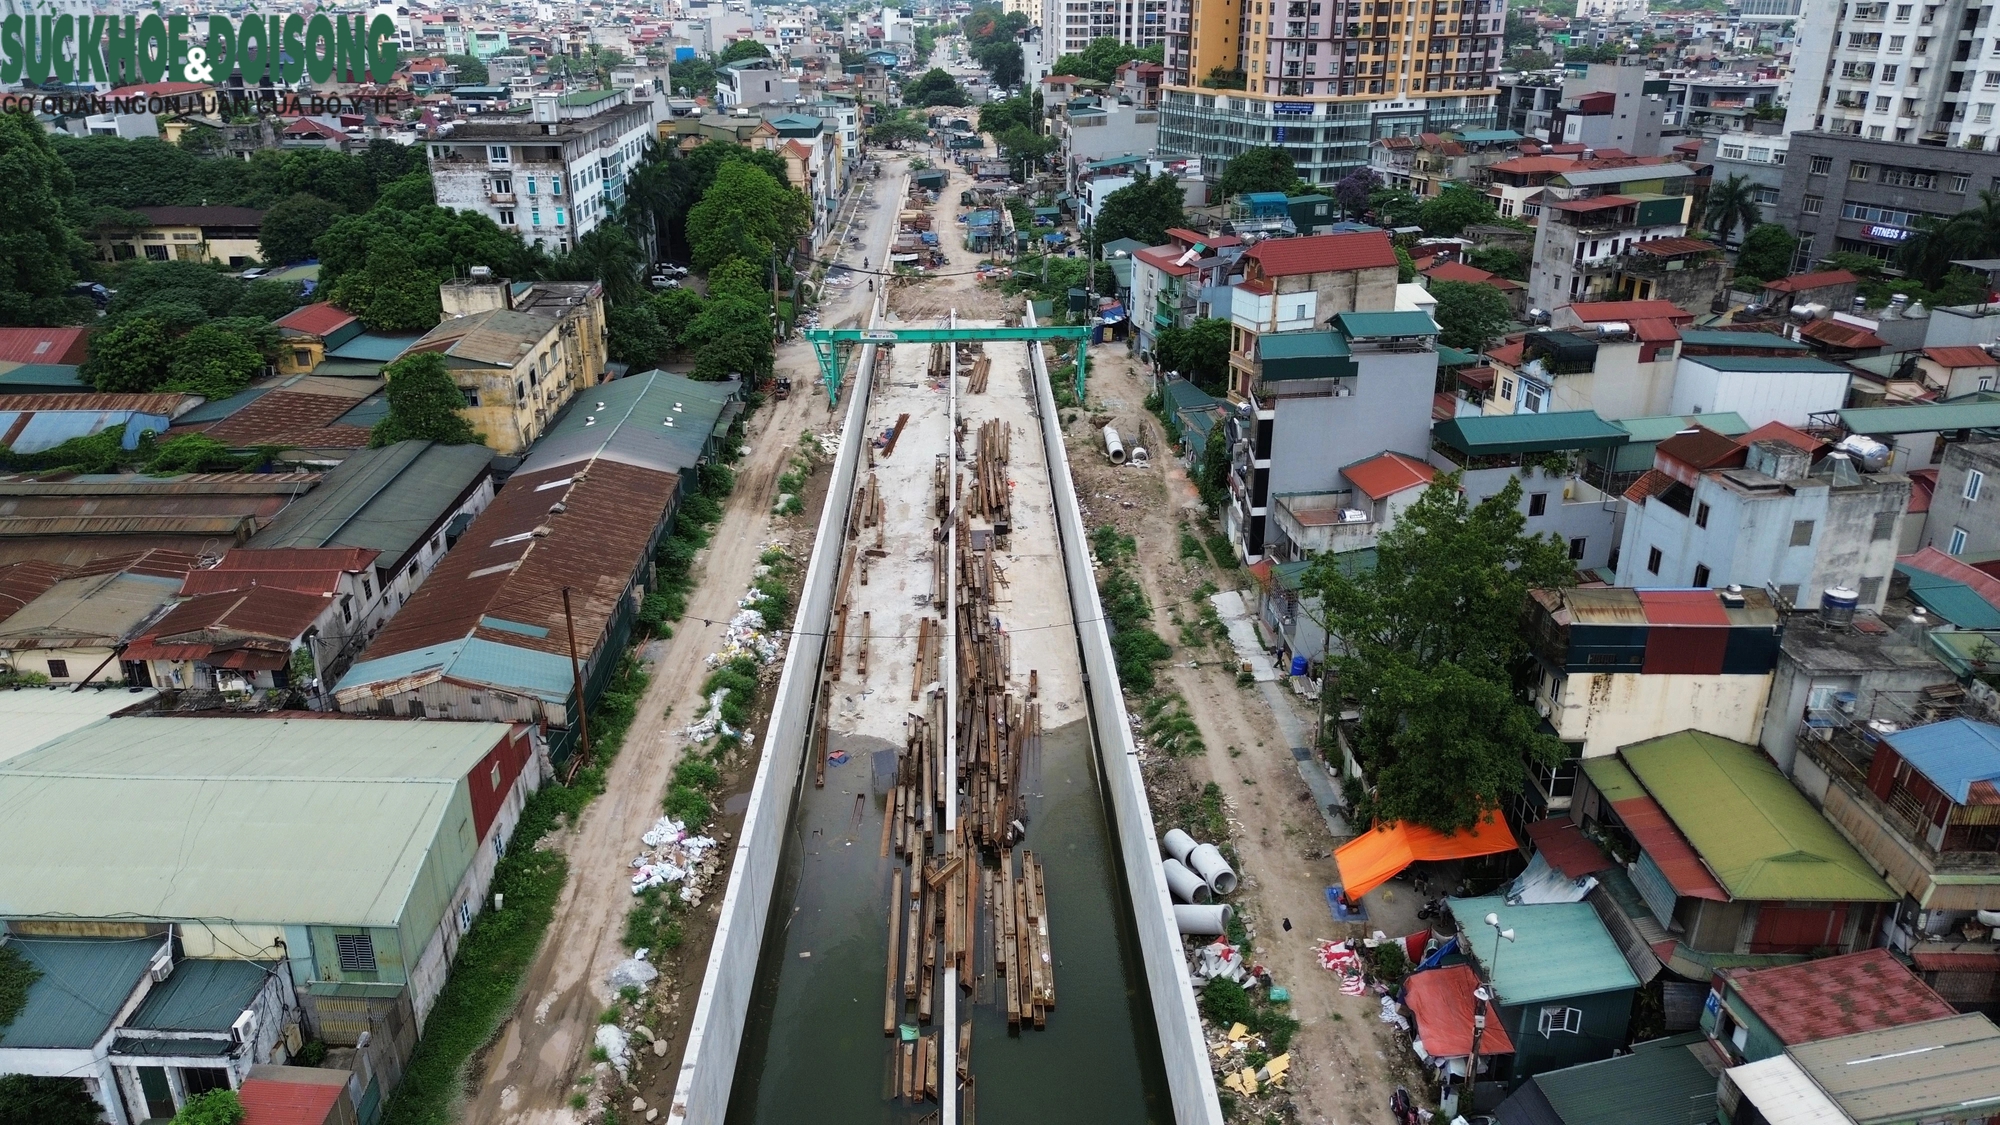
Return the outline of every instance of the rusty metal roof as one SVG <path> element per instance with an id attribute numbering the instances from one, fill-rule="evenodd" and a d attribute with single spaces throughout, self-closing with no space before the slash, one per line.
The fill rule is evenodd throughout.
<path id="1" fill-rule="evenodd" d="M 275 587 L 319 596 L 337 592 L 342 574 L 364 572 L 381 552 L 366 548 L 296 548 L 254 549 L 245 547 L 229 551 L 215 567 L 189 572 L 180 593 L 190 596 L 255 587 Z"/>
<path id="2" fill-rule="evenodd" d="M 293 642 L 307 631 L 329 605 L 325 595 L 267 586 L 254 587 L 198 596 L 180 603 L 128 646 L 122 658 L 133 660 L 201 661 L 217 667 L 264 669 L 282 668 L 288 663 Z"/>
<path id="3" fill-rule="evenodd" d="M 371 432 L 366 427 L 337 424 L 338 420 L 355 407 L 357 400 L 352 397 L 314 394 L 295 391 L 275 391 L 259 396 L 226 418 L 209 424 L 175 428 L 175 432 L 198 431 L 235 449 L 269 445 L 291 448 L 333 449 L 358 449 L 366 446 Z"/>
<path id="4" fill-rule="evenodd" d="M 43 560 L 25 560 L 0 566 L 0 622 L 43 593 L 56 583 L 72 573 L 72 568 Z"/>
<path id="5" fill-rule="evenodd" d="M 560 322 L 554 319 L 508 310 L 492 310 L 444 321 L 409 348 L 411 352 L 437 352 L 466 363 L 506 368 L 512 368 L 542 340 L 558 330 Z"/>
<path id="6" fill-rule="evenodd" d="M 23 650 L 42 648 L 108 647 L 129 639 L 175 599 L 180 582 L 194 557 L 160 550 L 102 560 L 59 581 L 0 624 L 0 649 Z"/>

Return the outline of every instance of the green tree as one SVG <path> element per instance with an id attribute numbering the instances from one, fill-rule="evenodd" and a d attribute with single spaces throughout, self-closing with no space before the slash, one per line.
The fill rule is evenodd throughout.
<path id="1" fill-rule="evenodd" d="M 902 93 L 903 105 L 915 107 L 946 106 L 965 106 L 971 104 L 971 98 L 946 71 L 940 68 L 932 68 L 916 79 L 903 86 Z"/>
<path id="2" fill-rule="evenodd" d="M 407 212 L 434 205 L 434 191 L 433 182 L 427 170 L 420 169 L 401 178 L 386 183 L 382 189 L 376 205 L 376 209 L 385 209 L 392 212 Z"/>
<path id="3" fill-rule="evenodd" d="M 241 1125 L 245 1118 L 246 1112 L 235 1090 L 219 1089 L 190 1097 L 172 1120 L 172 1125 Z"/>
<path id="4" fill-rule="evenodd" d="M 705 305 L 704 298 L 690 289 L 682 288 L 658 293 L 648 299 L 658 322 L 667 337 L 669 351 L 679 352 L 687 350 L 693 341 L 690 335 L 691 326 L 700 315 Z"/>
<path id="5" fill-rule="evenodd" d="M 1009 40 L 984 44 L 974 49 L 973 56 L 980 66 L 988 72 L 993 87 L 997 89 L 1008 89 L 1016 86 L 1022 81 L 1025 72 L 1023 52 L 1019 42 Z"/>
<path id="6" fill-rule="evenodd" d="M 383 240 L 370 248 L 366 269 L 357 275 L 348 275 L 335 290 L 335 302 L 355 312 L 369 329 L 385 332 L 408 332 L 425 330 L 441 322 L 442 312 L 438 278 L 420 271 L 412 254 L 400 243 Z"/>
<path id="7" fill-rule="evenodd" d="M 1422 204 L 1417 221 L 1427 235 L 1435 237 L 1457 237 L 1467 226 L 1492 222 L 1498 216 L 1491 202 L 1472 188 L 1456 183 L 1449 183 L 1436 195 Z"/>
<path id="8" fill-rule="evenodd" d="M 466 86 L 485 86 L 489 79 L 488 68 L 483 61 L 472 55 L 449 55 L 444 56 L 446 63 L 457 70 L 458 84 Z"/>
<path id="9" fill-rule="evenodd" d="M 650 301 L 636 304 L 615 304 L 606 312 L 609 359 L 614 362 L 628 364 L 633 371 L 645 370 L 658 364 L 661 357 L 671 350 L 671 339 L 660 323 Z"/>
<path id="10" fill-rule="evenodd" d="M 215 317 L 230 315 L 245 292 L 245 282 L 229 276 L 212 263 L 174 260 L 129 263 L 107 308 L 107 315 L 115 319 L 143 312 L 171 326 L 186 329 Z"/>
<path id="11" fill-rule="evenodd" d="M 1373 193 L 1382 187 L 1381 177 L 1371 169 L 1364 167 L 1355 170 L 1335 183 L 1332 193 L 1342 209 L 1344 217 L 1358 218 L 1365 212 Z"/>
<path id="12" fill-rule="evenodd" d="M 1106 36 L 1093 39 L 1080 54 L 1064 55 L 1057 60 L 1051 74 L 1069 75 L 1109 83 L 1115 80 L 1117 69 L 1126 62 L 1135 60 L 1161 64 L 1164 60 L 1164 46 L 1158 45 L 1142 48 L 1123 43 L 1114 37 Z"/>
<path id="13" fill-rule="evenodd" d="M 706 381 L 722 381 L 735 373 L 754 380 L 769 372 L 774 354 L 769 307 L 764 303 L 755 303 L 738 296 L 712 296 L 690 324 L 688 337 L 697 343 L 694 368 L 690 377 Z"/>
<path id="14" fill-rule="evenodd" d="M 85 303 L 69 295 L 69 288 L 78 278 L 79 264 L 88 260 L 89 248 L 72 232 L 69 219 L 76 180 L 41 129 L 26 112 L 0 113 L 0 198 L 6 201 L 0 212 L 0 325 L 63 324 L 85 316 Z"/>
<path id="15" fill-rule="evenodd" d="M 737 62 L 770 58 L 770 51 L 755 39 L 739 39 L 728 44 L 715 58 L 715 65 L 722 66 Z"/>
<path id="16" fill-rule="evenodd" d="M 694 266 L 705 271 L 735 256 L 761 262 L 779 247 L 788 251 L 809 226 L 808 206 L 803 196 L 758 166 L 744 161 L 730 161 L 719 168 L 712 183 L 687 215 Z"/>
<path id="17" fill-rule="evenodd" d="M 697 57 L 686 60 L 675 60 L 670 64 L 669 77 L 670 88 L 684 96 L 693 97 L 714 97 L 716 93 L 715 64 L 708 58 Z"/>
<path id="18" fill-rule="evenodd" d="M 1430 294 L 1437 302 L 1434 316 L 1441 330 L 1440 341 L 1448 346 L 1474 352 L 1482 351 L 1488 342 L 1501 336 L 1512 321 L 1511 308 L 1505 296 L 1495 286 L 1481 282 L 1433 281 L 1429 287 Z"/>
<path id="19" fill-rule="evenodd" d="M 266 211 L 260 230 L 259 242 L 263 260 L 277 265 L 304 261 L 314 256 L 313 243 L 345 213 L 340 205 L 310 194 L 296 193 Z"/>
<path id="20" fill-rule="evenodd" d="M 1230 468 L 1230 450 L 1226 433 L 1227 427 L 1217 423 L 1211 429 L 1205 442 L 1196 480 L 1198 493 L 1211 514 L 1218 512 L 1227 497 Z"/>
<path id="21" fill-rule="evenodd" d="M 81 1078 L 59 1078 L 11 1074 L 0 1077 L 0 1125 L 98 1125 L 103 1119 L 101 1109 L 88 1092 Z"/>
<path id="22" fill-rule="evenodd" d="M 1952 260 L 2000 256 L 2000 193 L 1982 189 L 1978 205 L 1942 221 L 1931 220 L 1920 223 L 1918 231 L 1903 243 L 1897 255 L 1897 264 L 1926 287 L 1936 287 L 1952 270 Z"/>
<path id="23" fill-rule="evenodd" d="M 1526 653 L 1518 623 L 1530 588 L 1565 586 L 1573 581 L 1573 566 L 1561 541 L 1526 534 L 1519 479 L 1475 505 L 1465 497 L 1458 474 L 1441 475 L 1378 541 L 1376 567 L 1365 572 L 1339 564 L 1337 555 L 1323 555 L 1306 571 L 1304 590 L 1317 596 L 1328 632 L 1338 643 L 1339 691 L 1361 706 L 1355 749 L 1372 790 L 1349 792 L 1361 821 L 1410 821 L 1447 831 L 1467 827 L 1519 790 L 1526 760 L 1558 761 L 1562 744 L 1537 732 L 1538 719 L 1513 695 L 1512 669 Z"/>
<path id="24" fill-rule="evenodd" d="M 306 303 L 303 285 L 297 282 L 280 282 L 259 279 L 245 285 L 240 296 L 229 310 L 232 317 L 271 321 L 283 316 Z"/>
<path id="25" fill-rule="evenodd" d="M 1009 12 L 995 4 L 977 4 L 960 24 L 968 41 L 975 46 L 1015 41 L 1033 22 L 1025 12 Z"/>
<path id="26" fill-rule="evenodd" d="M 1515 249 L 1497 247 L 1474 247 L 1466 255 L 1467 264 L 1490 273 L 1513 280 L 1525 282 L 1527 278 L 1528 259 Z"/>
<path id="27" fill-rule="evenodd" d="M 144 464 L 145 472 L 157 475 L 211 472 L 235 472 L 245 467 L 246 458 L 235 453 L 225 444 L 203 433 L 187 433 L 160 443 L 153 457 Z"/>
<path id="28" fill-rule="evenodd" d="M 79 373 L 100 392 L 147 393 L 155 390 L 167 379 L 170 356 L 170 341 L 165 325 L 154 317 L 137 315 L 118 321 L 92 337 L 88 356 Z"/>
<path id="29" fill-rule="evenodd" d="M 871 144 L 890 146 L 895 146 L 906 143 L 920 143 L 928 137 L 928 127 L 922 122 L 903 113 L 899 112 L 868 128 L 867 138 Z"/>
<path id="30" fill-rule="evenodd" d="M 167 379 L 160 389 L 202 395 L 212 401 L 228 398 L 244 388 L 264 364 L 264 356 L 239 334 L 212 323 L 195 327 L 173 343 L 167 369 Z"/>
<path id="31" fill-rule="evenodd" d="M 1201 79 L 1199 84 L 1207 89 L 1243 90 L 1247 88 L 1247 73 L 1239 68 L 1227 68 L 1219 65 L 1212 68 L 1207 76 Z"/>
<path id="32" fill-rule="evenodd" d="M 645 255 L 629 228 L 621 224 L 603 223 L 579 238 L 569 250 L 551 259 L 540 272 L 549 280 L 601 281 L 606 297 L 615 302 L 628 303 L 640 299 L 645 293 L 639 276 L 645 265 Z"/>
<path id="33" fill-rule="evenodd" d="M 1014 125 L 996 138 L 998 148 L 1014 174 L 1021 175 L 1024 168 L 1033 169 L 1041 168 L 1045 160 L 1059 149 L 1060 141 L 1056 138 L 1043 135 L 1026 126 Z"/>
<path id="34" fill-rule="evenodd" d="M 1725 244 L 1739 225 L 1746 233 L 1762 222 L 1761 208 L 1756 200 L 1756 185 L 1742 174 L 1732 174 L 1719 183 L 1713 184 L 1707 197 L 1703 220 L 1707 227 Z"/>
<path id="35" fill-rule="evenodd" d="M 475 444 L 482 440 L 460 412 L 466 405 L 464 394 L 455 384 L 442 356 L 432 351 L 405 356 L 384 368 L 389 414 L 374 426 L 370 440 L 371 447 L 380 447 L 404 440 L 430 440 L 445 444 Z"/>
<path id="36" fill-rule="evenodd" d="M 1419 225 L 1422 203 L 1406 189 L 1386 188 L 1371 193 L 1367 203 L 1377 222 L 1387 227 L 1403 227 Z"/>
<path id="37" fill-rule="evenodd" d="M 713 299 L 731 298 L 754 304 L 769 304 L 769 295 L 764 286 L 764 273 L 759 264 L 743 258 L 731 258 L 712 269 L 708 275 L 708 296 Z"/>
<path id="38" fill-rule="evenodd" d="M 1186 329 L 1170 325 L 1159 332 L 1155 346 L 1155 356 L 1164 369 L 1176 371 L 1207 393 L 1218 395 L 1224 391 L 1229 371 L 1228 362 L 1232 327 L 1227 319 L 1210 317 L 1196 320 Z"/>
<path id="39" fill-rule="evenodd" d="M 1038 131 L 1041 115 L 1037 102 L 1039 94 L 1032 96 L 1024 95 L 987 103 L 977 109 L 979 130 L 997 138 L 1016 126 L 1024 127 L 1033 132 Z"/>
<path id="40" fill-rule="evenodd" d="M 1782 279 L 1790 274 L 1793 257 L 1797 247 L 1797 239 L 1782 226 L 1771 223 L 1763 223 L 1751 229 L 1744 238 L 1739 253 L 1736 269 L 1737 278 L 1761 282 Z"/>
<path id="41" fill-rule="evenodd" d="M 1274 192 L 1288 192 L 1298 181 L 1293 162 L 1286 150 L 1270 147 L 1253 147 L 1232 158 L 1225 167 L 1218 185 L 1219 194 L 1227 198 L 1249 193 Z"/>
<path id="42" fill-rule="evenodd" d="M 1136 239 L 1148 246 L 1162 245 L 1168 241 L 1167 229 L 1185 225 L 1184 192 L 1179 182 L 1171 175 L 1151 176 L 1142 171 L 1134 182 L 1110 193 L 1099 210 L 1094 226 L 1096 241 L 1100 245 L 1126 238 Z"/>
<path id="43" fill-rule="evenodd" d="M 1549 55 L 1539 50 L 1518 51 L 1508 59 L 1507 66 L 1511 69 L 1519 71 L 1551 70 L 1555 65 Z"/>
<path id="44" fill-rule="evenodd" d="M 1408 283 L 1413 282 L 1416 275 L 1414 261 L 1404 247 L 1400 243 L 1392 244 L 1398 265 L 1398 283 Z"/>

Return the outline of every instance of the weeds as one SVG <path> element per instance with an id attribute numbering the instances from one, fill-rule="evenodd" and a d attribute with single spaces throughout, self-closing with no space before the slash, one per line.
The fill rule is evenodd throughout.
<path id="1" fill-rule="evenodd" d="M 1151 605 L 1135 577 L 1123 567 L 1136 553 L 1136 540 L 1105 524 L 1091 533 L 1092 548 L 1104 570 L 1098 581 L 1100 604 L 1112 633 L 1111 646 L 1122 687 L 1130 694 L 1145 695 L 1155 688 L 1154 667 L 1172 655 L 1171 647 L 1151 629 Z"/>
<path id="2" fill-rule="evenodd" d="M 1185 699 L 1177 693 L 1170 693 L 1150 697 L 1140 704 L 1141 733 L 1155 748 L 1176 758 L 1204 754 L 1206 749 L 1197 725 L 1187 711 Z"/>

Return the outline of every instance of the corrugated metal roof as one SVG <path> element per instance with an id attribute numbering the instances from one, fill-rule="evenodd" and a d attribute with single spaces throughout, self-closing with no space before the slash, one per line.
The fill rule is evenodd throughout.
<path id="1" fill-rule="evenodd" d="M 1959 628 L 1977 630 L 2000 628 L 2000 610 L 1985 598 L 1968 582 L 1936 573 L 1937 566 L 1919 566 L 1914 556 L 1897 561 L 1896 572 L 1909 579 L 1909 597 Z"/>
<path id="2" fill-rule="evenodd" d="M 395 694 L 382 686 L 425 678 L 431 673 L 460 682 L 516 691 L 553 703 L 563 703 L 574 691 L 574 676 L 566 655 L 538 651 L 477 637 L 468 638 L 357 661 L 341 681 L 341 702 Z"/>
<path id="3" fill-rule="evenodd" d="M 1688 355 L 1681 357 L 1681 362 L 1701 365 L 1715 370 L 1739 373 L 1841 373 L 1847 369 L 1811 355 L 1776 356 L 1772 355 Z"/>
<path id="4" fill-rule="evenodd" d="M 44 560 L 33 559 L 0 566 L 0 622 L 4 622 L 7 618 L 71 573 L 70 567 Z"/>
<path id="5" fill-rule="evenodd" d="M 1515 1006 L 1636 988 L 1640 983 L 1593 908 L 1583 903 L 1511 905 L 1502 897 L 1451 899 L 1454 917 L 1476 920 L 1498 913 L 1501 929 L 1514 929 L 1516 936 L 1495 963 L 1495 946 L 1502 940 L 1491 926 L 1475 923 L 1463 927 L 1461 936 L 1497 991 L 1501 1004 Z"/>
<path id="6" fill-rule="evenodd" d="M 185 959 L 176 963 L 168 979 L 152 988 L 136 1010 L 120 1026 L 127 1029 L 175 1032 L 229 1032 L 235 1019 L 254 1003 L 270 976 L 279 971 L 282 963 L 238 960 Z"/>
<path id="7" fill-rule="evenodd" d="M 5 943 L 42 974 L 28 989 L 25 1006 L 10 1024 L 0 1028 L 0 1049 L 88 1049 L 97 1044 L 144 977 L 153 954 L 161 948 L 162 942 L 68 938 L 31 938 L 14 935 Z"/>
<path id="8" fill-rule="evenodd" d="M 176 598 L 186 567 L 176 574 L 149 574 L 128 568 L 93 574 L 81 573 L 57 582 L 0 625 L 0 650 L 112 646 L 128 639 Z M 192 567 L 192 556 L 176 556 Z"/>
<path id="9" fill-rule="evenodd" d="M 252 586 L 271 587 L 324 596 L 337 592 L 342 574 L 365 572 L 379 557 L 377 549 L 356 547 L 249 547 L 229 551 L 215 566 L 190 572 L 182 586 L 181 594 L 189 596 L 242 589 Z"/>
<path id="10" fill-rule="evenodd" d="M 507 724 L 262 716 L 237 718 L 120 717 L 80 730 L 0 764 L 0 853 L 10 857 L 10 876 L 0 884 L 0 915 L 19 918 L 50 917 L 161 919 L 225 918 L 248 922 L 392 927 L 400 918 L 418 872 L 467 772 L 511 733 Z M 301 873 L 295 860 L 301 838 L 339 836 L 339 860 Z M 107 863 L 102 828 L 109 823 L 133 840 L 172 841 L 173 847 L 123 849 Z"/>
<path id="11" fill-rule="evenodd" d="M 741 383 L 703 382 L 657 369 L 582 390 L 536 445 L 520 468 L 523 473 L 539 472 L 594 459 L 620 462 L 655 471 L 682 474 L 694 467 L 710 449 L 710 436 L 726 408 L 740 396 Z"/>
<path id="12" fill-rule="evenodd" d="M 1372 231 L 1276 239 L 1259 242 L 1244 254 L 1245 261 L 1254 260 L 1264 276 L 1281 276 L 1392 267 L 1398 263 L 1387 231 Z M 1254 193 L 1246 197 L 1256 203 L 1263 194 L 1275 195 L 1279 205 L 1285 201 L 1282 193 Z"/>
<path id="13" fill-rule="evenodd" d="M 1698 425 L 1715 432 L 1730 436 L 1739 436 L 1748 432 L 1752 428 L 1736 411 L 1706 414 L 1654 416 L 1622 419 L 1612 423 L 1627 431 L 1633 443 L 1662 441 L 1682 431 Z"/>
<path id="14" fill-rule="evenodd" d="M 1871 949 L 1792 965 L 1732 974 L 1728 986 L 1783 1043 L 1791 1045 L 1953 1016 L 1955 1010 L 1886 949 Z"/>
<path id="15" fill-rule="evenodd" d="M 1859 1125 L 1932 1119 L 1975 1120 L 2000 1104 L 2000 1030 L 1983 1014 L 1970 1014 L 1889 1029 L 1827 1039 L 1788 1048 L 1787 1055 Z"/>
<path id="16" fill-rule="evenodd" d="M 1433 430 L 1434 438 L 1472 457 L 1622 445 L 1631 439 L 1627 431 L 1603 420 L 1590 410 L 1548 413 L 1458 417 L 1437 425 Z"/>
<path id="17" fill-rule="evenodd" d="M 1839 413 L 1842 424 L 1851 432 L 1872 435 L 2000 428 L 2000 401 L 1986 402 L 1960 402 L 1843 409 Z"/>
<path id="18" fill-rule="evenodd" d="M 1678 162 L 1626 165 L 1610 168 L 1586 168 L 1574 169 L 1561 173 L 1559 178 L 1571 186 L 1592 186 L 1641 182 L 1666 179 L 1680 179 L 1694 175 L 1694 170 Z"/>
<path id="19" fill-rule="evenodd" d="M 381 551 L 383 564 L 398 570 L 409 554 L 490 470 L 492 451 L 481 445 L 446 446 L 424 441 L 406 441 L 354 453 L 328 474 L 320 486 L 290 505 L 249 542 L 254 549 L 297 547 L 363 547 Z"/>
<path id="20" fill-rule="evenodd" d="M 1707 1120 L 1718 1083 L 1698 1052 L 1710 1051 L 1699 1031 L 1635 1045 L 1627 1055 L 1542 1073 L 1529 1080 L 1556 1114 L 1561 1125 L 1688 1125 L 1692 1121 Z M 1503 1125 L 1513 1125 L 1504 1104 L 1498 1114 Z"/>
<path id="21" fill-rule="evenodd" d="M 1685 344 L 1700 346 L 1756 348 L 1768 350 L 1805 351 L 1807 346 L 1798 341 L 1769 332 L 1735 331 L 1682 328 L 1679 333 L 1680 340 Z"/>
<path id="22" fill-rule="evenodd" d="M 28 364 L 48 364 L 81 365 L 87 357 L 89 329 L 54 327 L 0 327 L 0 360 Z"/>
<path id="23" fill-rule="evenodd" d="M 0 389 L 12 393 L 65 393 L 71 390 L 80 393 L 87 393 L 92 385 L 81 378 L 79 365 L 54 363 L 9 364 L 5 371 L 0 371 Z"/>
<path id="24" fill-rule="evenodd" d="M 1898 897 L 1866 861 L 1768 760 L 1749 746 L 1692 729 L 1623 747 L 1618 754 L 1735 900 L 1837 902 L 1893 901 Z"/>
<path id="25" fill-rule="evenodd" d="M 328 302 L 317 302 L 300 307 L 273 322 L 276 328 L 317 336 L 324 336 L 356 321 L 355 315 Z"/>
<path id="26" fill-rule="evenodd" d="M 0 730 L 7 731 L 7 737 L 0 740 L 0 761 L 16 756 L 57 738 L 128 709 L 142 709 L 158 697 L 159 692 L 153 689 L 132 690 L 122 687 L 95 687 L 78 692 L 65 686 L 42 690 L 23 690 L 0 693 Z"/>
<path id="27" fill-rule="evenodd" d="M 413 335 L 389 335 L 370 333 L 362 333 L 326 353 L 329 359 L 364 361 L 380 364 L 389 362 L 398 358 L 422 337 Z"/>
<path id="28" fill-rule="evenodd" d="M 1835 1125 L 1853 1120 L 1788 1056 L 1781 1055 L 1730 1069 L 1728 1079 L 1755 1108 L 1767 1125 Z"/>
<path id="29" fill-rule="evenodd" d="M 231 448 L 249 448 L 268 445 L 290 448 L 358 449 L 367 446 L 370 434 L 366 428 L 341 424 L 339 420 L 355 406 L 357 400 L 346 396 L 312 394 L 287 390 L 276 390 L 249 401 L 220 421 L 196 427 L 175 426 L 176 432 L 194 427 Z"/>
<path id="30" fill-rule="evenodd" d="M 127 449 L 135 449 L 143 432 L 166 433 L 176 409 L 190 401 L 183 396 L 159 395 L 56 394 L 0 396 L 0 443 L 16 453 L 31 453 L 49 450 L 71 439 L 92 436 L 112 428 L 123 428 L 122 446 Z"/>
<path id="31" fill-rule="evenodd" d="M 1959 805 L 2000 803 L 1994 799 L 1995 784 L 2000 782 L 2000 727 L 1961 717 L 1886 734 L 1883 739 L 1903 758 Z"/>
<path id="32" fill-rule="evenodd" d="M 245 1111 L 243 1125 L 325 1125 L 335 1106 L 340 1102 L 344 1084 L 280 1080 L 263 1077 L 255 1072 L 236 1090 Z"/>
<path id="33" fill-rule="evenodd" d="M 516 365 L 544 339 L 554 334 L 560 325 L 556 320 L 501 308 L 445 320 L 410 347 L 412 351 L 438 352 L 461 362 L 508 369 Z"/>
<path id="34" fill-rule="evenodd" d="M 270 670 L 287 666 L 293 642 L 303 635 L 328 606 L 325 596 L 271 586 L 252 586 L 242 589 L 195 596 L 177 604 L 129 645 L 120 658 L 131 660 L 200 661 L 217 667 Z"/>
<path id="35" fill-rule="evenodd" d="M 1342 312 L 1333 317 L 1334 326 L 1349 339 L 1435 336 L 1440 330 L 1428 312 L 1414 311 L 1386 312 Z"/>
<path id="36" fill-rule="evenodd" d="M 1713 901 L 1728 901 L 1730 896 L 1685 837 L 1674 826 L 1666 811 L 1651 796 L 1635 796 L 1612 802 L 1614 812 L 1678 895 Z"/>

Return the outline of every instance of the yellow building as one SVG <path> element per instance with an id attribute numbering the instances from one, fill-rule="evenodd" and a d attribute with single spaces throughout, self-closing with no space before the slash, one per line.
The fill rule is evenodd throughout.
<path id="1" fill-rule="evenodd" d="M 232 268 L 245 268 L 261 260 L 260 231 L 264 211 L 239 207 L 169 206 L 131 208 L 149 221 L 150 226 L 104 232 L 99 239 L 100 260 L 207 261 L 224 264 Z"/>
<path id="2" fill-rule="evenodd" d="M 594 283 L 512 283 L 486 274 L 440 287 L 445 319 L 405 354 L 429 351 L 441 354 L 467 401 L 461 413 L 492 449 L 504 454 L 521 454 L 542 434 L 559 410 L 582 388 L 601 382 L 607 374 L 607 358 L 601 285 Z"/>

